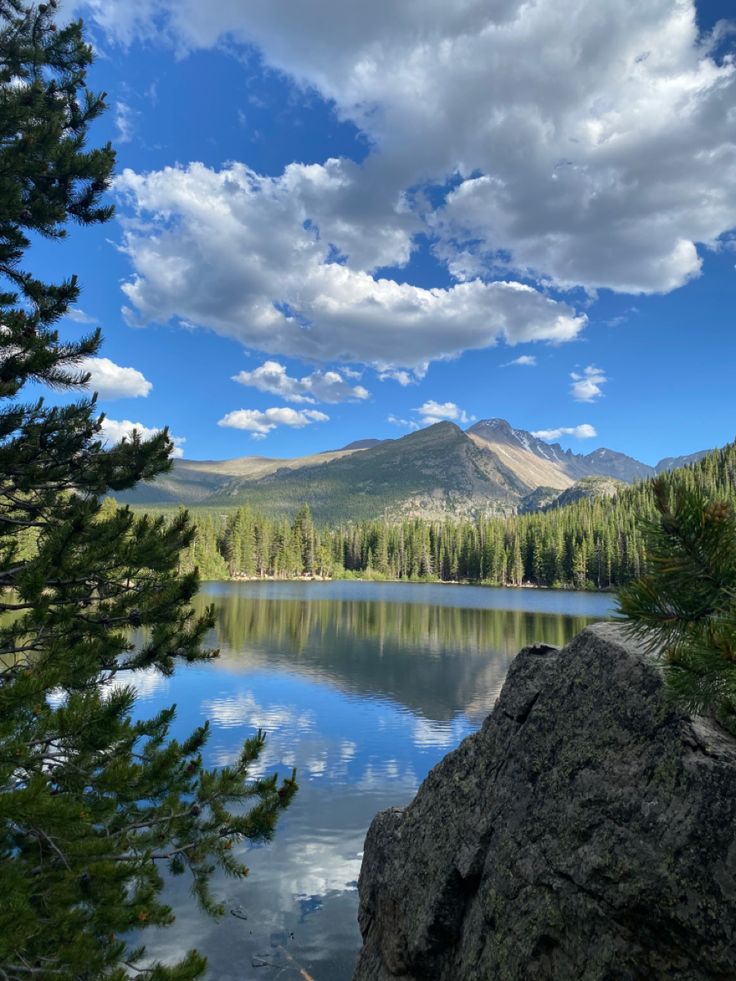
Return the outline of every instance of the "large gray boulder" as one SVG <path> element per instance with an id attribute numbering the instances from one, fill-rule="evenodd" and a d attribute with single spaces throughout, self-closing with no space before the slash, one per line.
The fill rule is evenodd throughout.
<path id="1" fill-rule="evenodd" d="M 528 647 L 514 661 L 497 705 L 480 729 L 432 770 L 409 807 L 378 813 L 368 832 L 360 881 L 360 923 L 364 944 L 353 981 L 441 981 L 537 979 L 604 981 L 639 979 L 736 979 L 736 741 L 713 722 L 685 718 L 666 701 L 660 668 L 610 623 L 587 628 L 564 649 Z"/>

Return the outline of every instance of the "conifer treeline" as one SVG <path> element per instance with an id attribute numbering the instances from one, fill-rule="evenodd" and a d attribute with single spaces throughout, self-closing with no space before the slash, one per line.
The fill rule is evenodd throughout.
<path id="1" fill-rule="evenodd" d="M 292 522 L 272 518 L 244 507 L 228 515 L 196 513 L 197 536 L 182 560 L 183 573 L 197 565 L 203 578 L 258 577 L 291 578 L 301 576 L 333 577 L 360 576 L 377 578 L 485 582 L 498 585 L 529 584 L 587 589 L 603 589 L 619 585 L 641 574 L 646 560 L 642 521 L 656 513 L 651 480 L 627 488 L 613 498 L 583 499 L 564 508 L 507 518 L 480 518 L 474 521 L 379 520 L 348 524 L 329 529 L 315 527 L 309 508 L 303 505 Z M 664 476 L 665 484 L 700 488 L 709 498 L 736 501 L 736 444 L 732 444 L 697 463 Z"/>

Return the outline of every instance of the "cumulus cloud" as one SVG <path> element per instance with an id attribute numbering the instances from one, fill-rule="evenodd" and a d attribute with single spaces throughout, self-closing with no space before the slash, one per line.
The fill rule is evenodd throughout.
<path id="1" fill-rule="evenodd" d="M 111 35 L 126 43 L 137 35 L 168 42 L 181 53 L 233 40 L 259 47 L 266 63 L 289 74 L 299 86 L 316 89 L 369 137 L 373 150 L 359 176 L 369 190 L 380 185 L 394 197 L 429 182 L 453 187 L 438 206 L 419 193 L 408 194 L 410 208 L 435 237 L 436 251 L 460 280 L 517 269 L 560 287 L 608 288 L 629 293 L 666 293 L 700 274 L 699 245 L 714 247 L 736 224 L 736 162 L 732 111 L 736 100 L 736 60 L 727 52 L 732 43 L 721 27 L 710 38 L 698 35 L 695 0 L 607 0 L 606 5 L 557 0 L 441 3 L 436 0 L 383 0 L 361 5 L 322 0 L 317 3 L 219 0 L 203 5 L 196 0 L 90 0 L 82 9 Z M 360 194 L 343 197 L 343 215 L 349 224 Z"/>
<path id="2" fill-rule="evenodd" d="M 445 421 L 452 421 L 459 425 L 474 422 L 475 416 L 470 415 L 456 404 L 452 402 L 439 403 L 434 400 L 426 400 L 423 405 L 412 410 L 417 415 L 419 419 L 410 419 L 402 418 L 392 414 L 387 417 L 387 421 L 393 425 L 413 431 Z"/>
<path id="3" fill-rule="evenodd" d="M 378 365 L 380 370 L 412 369 L 421 374 L 430 360 L 453 357 L 465 350 L 484 348 L 504 340 L 509 345 L 537 340 L 558 343 L 575 339 L 586 324 L 586 317 L 528 285 L 513 281 L 469 281 L 446 288 L 426 289 L 373 275 L 374 264 L 396 263 L 398 254 L 409 256 L 410 237 L 363 215 L 358 224 L 336 219 L 329 209 L 353 178 L 346 163 L 332 159 L 324 166 L 291 164 L 279 178 L 263 177 L 237 162 L 218 172 L 197 163 L 142 175 L 125 170 L 115 186 L 137 217 L 126 224 L 124 246 L 136 272 L 123 288 L 131 306 L 126 311 L 130 323 L 166 322 L 174 318 L 211 328 L 257 350 L 325 362 L 343 361 Z M 342 253 L 351 248 L 350 262 L 336 261 L 336 247 Z"/>
<path id="4" fill-rule="evenodd" d="M 432 425 L 441 421 L 452 421 L 457 423 L 467 424 L 476 418 L 470 415 L 453 402 L 439 403 L 433 400 L 428 400 L 420 407 L 414 410 L 419 414 L 422 425 Z"/>
<path id="5" fill-rule="evenodd" d="M 418 380 L 413 372 L 400 369 L 395 369 L 391 370 L 384 370 L 379 372 L 378 376 L 380 381 L 393 380 L 403 387 L 405 387 L 411 384 L 415 384 Z"/>
<path id="6" fill-rule="evenodd" d="M 594 365 L 588 365 L 582 373 L 572 372 L 570 376 L 572 379 L 571 392 L 575 400 L 585 402 L 594 402 L 603 395 L 602 386 L 607 380 L 605 373 Z"/>
<path id="7" fill-rule="evenodd" d="M 124 438 L 129 438 L 135 429 L 143 439 L 148 439 L 160 432 L 163 427 L 157 428 L 149 428 L 138 422 L 133 422 L 129 420 L 117 420 L 107 418 L 103 419 L 101 435 L 103 442 L 109 445 L 114 445 L 118 443 Z M 173 457 L 180 458 L 184 456 L 183 446 L 187 438 L 170 435 L 171 440 L 174 444 Z"/>
<path id="8" fill-rule="evenodd" d="M 283 397 L 285 400 L 297 403 L 312 403 L 318 402 L 337 403 L 347 401 L 366 400 L 370 393 L 361 385 L 350 385 L 340 372 L 332 370 L 326 371 L 316 371 L 299 379 L 288 376 L 285 366 L 275 361 L 267 361 L 252 371 L 242 371 L 232 377 L 235 381 L 263 392 Z"/>
<path id="9" fill-rule="evenodd" d="M 541 430 L 533 432 L 532 435 L 542 440 L 554 442 L 558 440 L 563 436 L 570 436 L 579 439 L 585 439 L 597 437 L 597 431 L 591 424 L 581 424 L 573 427 L 561 427 L 553 429 Z"/>
<path id="10" fill-rule="evenodd" d="M 80 369 L 91 374 L 87 387 L 92 390 L 97 392 L 101 398 L 111 399 L 129 397 L 146 397 L 154 386 L 148 381 L 140 371 L 130 367 L 122 367 L 107 358 L 88 357 L 80 363 Z"/>
<path id="11" fill-rule="evenodd" d="M 329 416 L 318 410 L 296 410 L 286 407 L 275 407 L 264 410 L 244 409 L 232 411 L 218 421 L 218 426 L 238 429 L 250 432 L 253 439 L 264 439 L 272 431 L 281 425 L 292 428 L 303 428 L 315 422 L 324 422 L 329 421 Z"/>
<path id="12" fill-rule="evenodd" d="M 501 367 L 514 366 L 536 366 L 537 360 L 535 356 L 531 355 L 523 355 L 506 363 Z"/>
<path id="13" fill-rule="evenodd" d="M 383 381 L 390 380 L 396 381 L 401 387 L 406 387 L 412 384 L 416 384 L 426 376 L 429 369 L 429 362 L 425 361 L 414 365 L 412 369 L 408 371 L 403 369 L 391 368 L 379 363 L 377 366 L 379 380 Z"/>

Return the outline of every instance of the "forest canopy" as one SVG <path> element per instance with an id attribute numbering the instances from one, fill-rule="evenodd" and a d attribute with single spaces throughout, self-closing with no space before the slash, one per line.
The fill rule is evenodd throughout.
<path id="1" fill-rule="evenodd" d="M 195 533 L 193 541 L 183 553 L 180 568 L 183 574 L 197 567 L 204 579 L 241 578 L 343 577 L 352 575 L 373 578 L 482 582 L 495 585 L 531 585 L 585 589 L 615 589 L 639 576 L 645 568 L 647 551 L 645 523 L 656 516 L 654 480 L 627 487 L 613 497 L 585 498 L 566 506 L 509 518 L 491 517 L 471 521 L 381 520 L 342 524 L 333 528 L 316 526 L 306 504 L 291 520 L 273 519 L 246 506 L 230 512 L 194 511 Z M 736 501 L 736 443 L 713 452 L 697 463 L 659 477 L 666 494 L 674 493 L 675 488 L 697 489 L 711 500 Z"/>

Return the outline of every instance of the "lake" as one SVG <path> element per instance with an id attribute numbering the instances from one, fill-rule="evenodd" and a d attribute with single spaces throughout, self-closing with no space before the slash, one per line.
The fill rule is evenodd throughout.
<path id="1" fill-rule="evenodd" d="M 147 672 L 139 679 L 139 711 L 145 715 L 174 702 L 179 708 L 172 735 L 183 736 L 208 717 L 213 729 L 204 757 L 210 766 L 235 760 L 244 739 L 260 727 L 269 733 L 260 772 L 298 770 L 299 791 L 268 846 L 242 846 L 242 858 L 252 871 L 246 880 L 217 879 L 214 892 L 227 903 L 225 919 L 212 921 L 193 909 L 183 878 L 166 894 L 177 914 L 176 924 L 164 931 L 147 931 L 144 938 L 151 955 L 169 961 L 194 946 L 209 956 L 209 977 L 221 981 L 260 979 L 264 981 L 349 981 L 361 942 L 357 922 L 357 882 L 365 833 L 377 810 L 407 803 L 430 768 L 480 724 L 492 708 L 513 657 L 522 646 L 538 641 L 562 645 L 589 623 L 610 614 L 611 595 L 488 587 L 346 581 L 322 583 L 205 583 L 197 602 L 216 605 L 217 627 L 211 643 L 221 648 L 221 658 L 203 665 L 180 666 L 171 680 Z"/>

